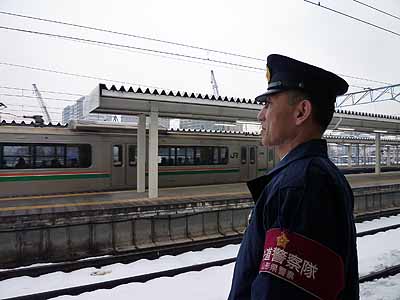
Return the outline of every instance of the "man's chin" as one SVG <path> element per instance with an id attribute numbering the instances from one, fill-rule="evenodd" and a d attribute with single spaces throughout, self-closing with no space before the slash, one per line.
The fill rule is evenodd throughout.
<path id="1" fill-rule="evenodd" d="M 271 146 L 270 142 L 266 139 L 261 139 L 261 144 L 266 147 L 269 146 Z"/>

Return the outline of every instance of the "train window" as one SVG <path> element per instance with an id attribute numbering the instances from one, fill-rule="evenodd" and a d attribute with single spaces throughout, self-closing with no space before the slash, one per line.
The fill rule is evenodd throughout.
<path id="1" fill-rule="evenodd" d="M 171 147 L 170 149 L 170 153 L 168 163 L 168 165 L 172 165 L 170 166 L 177 164 L 175 163 L 176 161 L 175 155 L 176 153 L 176 149 L 175 147 Z"/>
<path id="2" fill-rule="evenodd" d="M 30 156 L 31 152 L 31 149 L 29 145 L 5 145 L 3 148 L 3 155 L 6 156 Z"/>
<path id="3" fill-rule="evenodd" d="M 169 147 L 159 147 L 159 151 L 158 155 L 159 159 L 159 165 L 165 166 L 168 165 L 169 157 Z"/>
<path id="4" fill-rule="evenodd" d="M 199 154 L 201 154 L 199 149 L 201 148 L 199 147 L 194 147 L 194 165 L 200 165 L 201 159 L 201 155 Z"/>
<path id="5" fill-rule="evenodd" d="M 178 147 L 174 149 L 176 149 L 176 165 L 184 165 L 185 163 L 185 159 L 186 155 L 185 155 L 186 153 L 185 152 L 186 148 Z"/>
<path id="6" fill-rule="evenodd" d="M 255 147 L 250 147 L 250 164 L 255 164 L 256 155 L 255 151 Z"/>
<path id="7" fill-rule="evenodd" d="M 228 152 L 228 148 L 226 147 L 221 147 L 220 150 L 221 150 L 220 155 L 220 162 L 218 163 L 223 164 L 227 164 L 228 162 L 229 153 Z"/>
<path id="8" fill-rule="evenodd" d="M 193 165 L 194 163 L 194 148 L 192 147 L 187 147 L 186 150 L 185 165 Z"/>
<path id="9" fill-rule="evenodd" d="M 2 168 L 14 169 L 20 169 L 31 168 L 32 166 L 31 161 L 32 163 L 31 148 L 29 145 L 3 145 L 2 162 Z"/>
<path id="10" fill-rule="evenodd" d="M 113 166 L 117 167 L 121 167 L 123 164 L 123 159 L 122 161 L 123 155 L 123 150 L 122 145 L 113 145 Z"/>
<path id="11" fill-rule="evenodd" d="M 15 145 L 7 144 L 2 144 L 0 150 L 0 154 L 2 158 L 1 163 L 1 168 L 7 169 L 48 168 L 69 168 L 73 167 L 84 168 L 91 166 L 91 149 L 90 145 L 83 145 L 41 144 L 19 144 Z"/>
<path id="12" fill-rule="evenodd" d="M 220 158 L 220 148 L 216 147 L 214 147 L 213 160 L 213 164 L 219 164 Z"/>
<path id="13" fill-rule="evenodd" d="M 227 147 L 209 147 L 199 146 L 195 147 L 185 146 L 180 147 L 168 146 L 159 147 L 159 165 L 163 166 L 186 165 L 202 165 L 223 164 L 227 164 L 229 155 Z"/>
<path id="14" fill-rule="evenodd" d="M 247 162 L 247 147 L 241 147 L 241 162 L 242 164 L 246 164 Z"/>
<path id="15" fill-rule="evenodd" d="M 90 166 L 91 164 L 91 149 L 90 145 L 68 145 L 66 148 L 66 167 L 73 168 L 86 168 Z"/>
<path id="16" fill-rule="evenodd" d="M 34 163 L 35 168 L 60 168 L 65 167 L 65 147 L 57 145 L 37 145 L 34 147 L 35 157 Z"/>
<path id="17" fill-rule="evenodd" d="M 128 162 L 129 166 L 135 166 L 136 164 L 136 146 L 132 145 L 129 145 L 128 148 Z"/>
<path id="18" fill-rule="evenodd" d="M 196 152 L 199 151 L 200 155 L 199 156 L 199 165 L 208 165 L 213 164 L 213 147 L 197 147 Z"/>

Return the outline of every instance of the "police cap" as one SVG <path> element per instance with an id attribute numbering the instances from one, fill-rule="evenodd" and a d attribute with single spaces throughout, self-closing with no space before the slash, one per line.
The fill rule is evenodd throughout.
<path id="1" fill-rule="evenodd" d="M 295 89 L 302 90 L 310 96 L 311 100 L 324 101 L 335 101 L 336 97 L 345 94 L 348 89 L 348 83 L 342 78 L 333 73 L 312 65 L 284 56 L 276 54 L 270 54 L 267 59 L 267 66 L 266 75 L 268 82 L 267 92 L 255 98 L 256 102 L 264 103 L 269 95 L 283 91 Z"/>

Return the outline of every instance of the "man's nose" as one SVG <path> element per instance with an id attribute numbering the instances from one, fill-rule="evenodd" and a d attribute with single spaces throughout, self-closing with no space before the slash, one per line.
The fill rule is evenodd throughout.
<path id="1" fill-rule="evenodd" d="M 257 116 L 257 120 L 261 122 L 265 120 L 265 115 L 264 106 L 259 112 Z"/>

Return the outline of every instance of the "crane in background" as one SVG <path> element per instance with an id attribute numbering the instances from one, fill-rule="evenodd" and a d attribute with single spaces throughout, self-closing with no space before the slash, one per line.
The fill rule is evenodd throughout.
<path id="1" fill-rule="evenodd" d="M 37 87 L 36 84 L 32 84 L 36 95 L 39 102 L 40 107 L 42 111 L 42 112 L 46 118 L 48 123 L 51 123 L 52 121 L 49 113 L 42 97 L 40 92 Z"/>
<path id="2" fill-rule="evenodd" d="M 214 96 L 217 98 L 220 96 L 219 93 L 217 84 L 214 74 L 213 70 L 211 70 L 211 83 L 213 91 Z"/>

